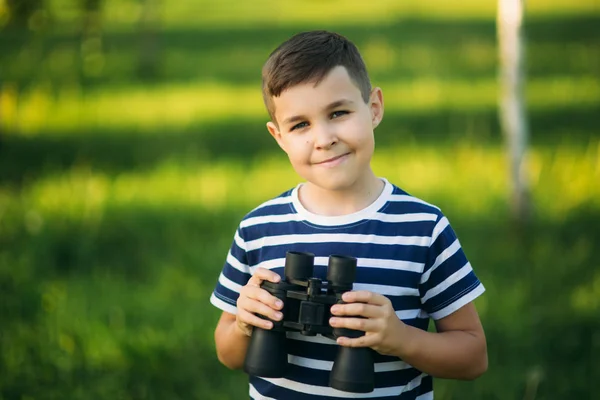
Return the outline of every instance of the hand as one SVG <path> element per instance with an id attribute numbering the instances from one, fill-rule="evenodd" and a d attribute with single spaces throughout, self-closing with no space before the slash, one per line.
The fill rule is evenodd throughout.
<path id="1" fill-rule="evenodd" d="M 339 337 L 336 343 L 349 347 L 370 347 L 381 354 L 388 355 L 399 354 L 398 347 L 402 344 L 405 334 L 406 326 L 396 315 L 390 300 L 382 295 L 367 291 L 351 291 L 343 294 L 342 300 L 349 304 L 338 304 L 331 307 L 331 312 L 333 316 L 330 320 L 330 325 L 335 328 L 346 328 L 365 332 L 364 336 L 352 339 L 345 337 Z M 352 316 L 362 317 L 364 318 L 352 318 Z"/>
<path id="2" fill-rule="evenodd" d="M 258 268 L 245 286 L 241 290 L 237 302 L 236 325 L 246 336 L 251 336 L 252 330 L 254 326 L 266 329 L 271 329 L 273 325 L 272 322 L 259 317 L 254 314 L 259 314 L 277 321 L 284 317 L 280 311 L 283 307 L 283 302 L 264 289 L 260 288 L 261 283 L 266 280 L 275 283 L 279 282 L 281 278 L 278 274 L 270 270 L 263 268 Z"/>

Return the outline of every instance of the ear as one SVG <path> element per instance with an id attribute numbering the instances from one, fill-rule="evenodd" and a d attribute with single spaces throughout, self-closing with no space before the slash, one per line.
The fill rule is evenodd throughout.
<path id="1" fill-rule="evenodd" d="M 373 128 L 376 128 L 380 123 L 383 118 L 384 112 L 384 107 L 383 96 L 381 88 L 377 87 L 372 89 L 370 98 L 369 102 L 370 112 L 371 110 L 372 124 Z"/>
<path id="2" fill-rule="evenodd" d="M 282 140 L 281 134 L 277 126 L 273 121 L 269 121 L 266 125 L 268 130 L 271 135 L 276 141 L 282 150 L 287 153 L 284 144 Z"/>

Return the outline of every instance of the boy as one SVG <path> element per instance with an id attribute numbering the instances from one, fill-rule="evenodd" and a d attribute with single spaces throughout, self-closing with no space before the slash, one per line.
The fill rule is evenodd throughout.
<path id="1" fill-rule="evenodd" d="M 274 320 L 281 320 L 282 303 L 259 286 L 262 281 L 278 282 L 283 274 L 286 251 L 305 251 L 315 254 L 314 276 L 326 280 L 327 258 L 333 253 L 358 258 L 357 274 L 353 292 L 344 293 L 345 304 L 332 306 L 331 326 L 366 331 L 365 336 L 353 339 L 341 337 L 335 342 L 321 336 L 311 337 L 288 332 L 290 370 L 284 378 L 273 379 L 250 376 L 250 396 L 255 399 L 327 399 L 357 397 L 368 398 L 433 399 L 432 376 L 456 379 L 475 379 L 487 369 L 487 353 L 484 332 L 472 301 L 485 290 L 472 270 L 448 221 L 438 208 L 407 194 L 386 180 L 375 176 L 370 166 L 374 145 L 374 130 L 382 120 L 384 107 L 381 88 L 371 88 L 364 63 L 356 47 L 341 35 L 322 31 L 299 33 L 282 44 L 271 54 L 263 69 L 263 96 L 271 118 L 267 129 L 288 157 L 294 169 L 306 182 L 257 207 L 241 221 L 211 300 L 223 312 L 215 331 L 216 350 L 220 361 L 231 369 L 242 368 L 253 326 L 269 329 L 273 323 L 255 316 L 260 313 Z M 375 352 L 375 391 L 358 395 L 328 387 L 328 377 L 338 346 L 371 347 Z M 435 321 L 437 332 L 427 332 L 429 317 Z"/>

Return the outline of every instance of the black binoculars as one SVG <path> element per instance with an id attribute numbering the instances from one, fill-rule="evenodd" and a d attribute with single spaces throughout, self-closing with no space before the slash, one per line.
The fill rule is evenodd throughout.
<path id="1" fill-rule="evenodd" d="M 342 294 L 351 290 L 355 279 L 357 262 L 355 258 L 339 255 L 331 255 L 328 261 L 327 282 L 326 289 L 321 280 L 313 277 L 314 254 L 302 252 L 287 252 L 284 270 L 284 278 L 278 283 L 264 281 L 260 286 L 284 302 L 283 317 L 280 321 L 272 321 L 274 326 L 270 330 L 254 327 L 244 363 L 244 371 L 250 375 L 262 377 L 279 378 L 285 375 L 288 365 L 288 357 L 286 331 L 299 332 L 303 335 L 312 336 L 319 334 L 332 339 L 342 336 L 353 338 L 363 336 L 365 332 L 340 328 L 332 328 L 329 323 L 331 305 L 343 303 Z M 373 350 L 369 348 L 352 348 L 340 346 L 337 353 L 329 378 L 329 387 L 348 392 L 367 393 L 374 390 L 374 382 Z"/>

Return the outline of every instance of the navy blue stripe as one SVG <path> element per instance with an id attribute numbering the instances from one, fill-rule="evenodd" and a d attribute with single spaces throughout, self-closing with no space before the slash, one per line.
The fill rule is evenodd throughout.
<path id="1" fill-rule="evenodd" d="M 466 265 L 468 261 L 463 251 L 460 249 L 447 259 L 434 270 L 431 273 L 426 282 L 422 283 L 423 289 L 423 295 L 427 289 L 434 287 L 441 283 L 447 278 L 451 275 L 459 270 Z"/>
<path id="2" fill-rule="evenodd" d="M 312 359 L 326 361 L 334 361 L 339 347 L 332 339 L 330 345 L 321 343 L 307 342 L 299 340 L 287 339 L 288 353 L 289 354 Z"/>
<path id="3" fill-rule="evenodd" d="M 427 300 L 424 305 L 424 309 L 430 314 L 439 310 L 454 302 L 454 301 L 470 292 L 477 287 L 480 283 L 472 271 L 464 277 L 439 294 Z"/>
<path id="4" fill-rule="evenodd" d="M 264 396 L 271 397 L 276 399 L 297 400 L 314 400 L 317 398 L 320 400 L 337 400 L 342 399 L 339 397 L 335 397 L 319 395 L 317 396 L 310 394 L 301 393 L 296 391 L 273 385 L 268 382 L 256 377 L 252 377 L 250 381 L 259 392 Z M 389 400 L 395 398 L 400 398 L 404 399 L 404 397 L 392 396 L 388 396 L 384 397 L 373 397 L 369 399 L 378 400 Z M 393 386 L 400 386 L 402 385 L 396 382 Z"/>
<path id="5" fill-rule="evenodd" d="M 240 248 L 234 240 L 231 246 L 230 252 L 233 257 L 243 264 L 247 264 L 247 257 L 246 253 L 244 249 Z"/>
<path id="6" fill-rule="evenodd" d="M 214 291 L 218 298 L 229 303 L 229 304 L 236 305 L 238 297 L 239 297 L 239 293 L 233 291 L 227 288 L 220 283 L 218 281 Z"/>
<path id="7" fill-rule="evenodd" d="M 406 319 L 402 320 L 402 322 L 408 325 L 427 331 L 428 329 L 429 324 L 430 320 L 429 318 L 415 318 L 411 319 Z"/>
<path id="8" fill-rule="evenodd" d="M 249 251 L 247 257 L 249 262 L 261 260 L 262 261 L 285 257 L 286 251 L 310 251 L 318 257 L 327 257 L 332 254 L 342 254 L 358 258 L 374 258 L 396 260 L 412 260 L 415 262 L 424 262 L 428 253 L 428 248 L 425 246 L 403 245 L 395 244 L 387 245 L 368 243 L 352 243 L 327 242 L 323 243 L 292 243 L 281 245 L 265 247 Z"/>
<path id="9" fill-rule="evenodd" d="M 455 242 L 457 238 L 452 228 L 448 225 L 438 236 L 431 244 L 430 247 L 429 263 L 424 270 L 425 273 L 429 268 L 434 263 L 436 258 L 445 250 Z"/>
<path id="10" fill-rule="evenodd" d="M 393 186 L 392 184 L 393 188 L 392 194 L 397 195 L 410 195 L 409 193 L 394 185 Z"/>
<path id="11" fill-rule="evenodd" d="M 420 282 L 420 273 L 411 271 L 387 269 L 372 267 L 358 267 L 356 271 L 356 281 L 359 282 L 368 284 L 389 285 L 410 288 L 416 288 Z"/>
<path id="12" fill-rule="evenodd" d="M 311 225 L 301 221 L 288 221 L 284 222 L 269 222 L 248 226 L 243 228 L 244 240 L 249 241 L 261 238 L 267 236 L 274 236 L 294 234 L 337 233 L 357 233 L 357 223 L 348 225 L 327 227 L 321 226 L 317 228 Z M 368 222 L 360 225 L 358 231 L 362 234 L 376 234 L 379 236 L 429 236 L 433 228 L 434 221 L 385 222 L 377 220 L 372 220 Z"/>
<path id="13" fill-rule="evenodd" d="M 316 370 L 292 364 L 289 364 L 285 378 L 301 383 L 316 386 L 329 387 L 329 381 L 330 371 L 324 370 Z M 374 388 L 384 388 L 390 386 L 390 382 L 409 382 L 421 374 L 421 372 L 413 368 L 399 370 L 395 371 L 376 372 L 374 376 Z"/>
<path id="14" fill-rule="evenodd" d="M 227 262 L 223 269 L 223 275 L 227 278 L 236 283 L 243 286 L 247 283 L 251 276 L 249 273 L 244 273 L 238 270 L 229 264 Z"/>
<path id="15" fill-rule="evenodd" d="M 395 311 L 412 310 L 421 310 L 421 302 L 419 296 L 386 296 L 390 300 Z"/>
<path id="16" fill-rule="evenodd" d="M 440 211 L 435 207 L 417 202 L 407 201 L 389 201 L 384 208 L 379 211 L 379 212 L 387 214 L 393 214 L 398 215 L 410 213 L 428 213 L 435 214 L 439 216 L 441 215 Z"/>

